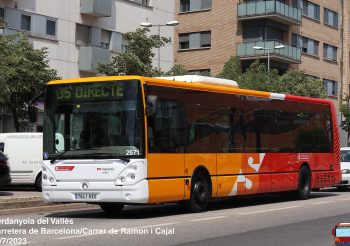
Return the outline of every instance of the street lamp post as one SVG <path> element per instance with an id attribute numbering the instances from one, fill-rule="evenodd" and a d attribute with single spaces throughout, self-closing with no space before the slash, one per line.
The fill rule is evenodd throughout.
<path id="1" fill-rule="evenodd" d="M 270 71 L 270 53 L 275 49 L 282 49 L 286 47 L 283 45 L 279 45 L 277 46 L 272 47 L 274 48 L 269 48 L 258 46 L 253 46 L 253 49 L 258 50 L 262 50 L 267 51 L 268 65 L 268 69 L 266 70 Z"/>
<path id="2" fill-rule="evenodd" d="M 167 27 L 165 26 L 171 27 L 179 25 L 179 22 L 177 21 L 168 21 L 170 22 L 166 22 L 166 24 L 153 24 L 148 22 L 144 22 L 140 23 L 140 26 L 145 27 L 151 27 L 155 26 L 158 27 L 158 36 L 160 37 L 161 26 L 162 27 Z M 158 49 L 158 69 L 160 69 L 160 46 Z"/>

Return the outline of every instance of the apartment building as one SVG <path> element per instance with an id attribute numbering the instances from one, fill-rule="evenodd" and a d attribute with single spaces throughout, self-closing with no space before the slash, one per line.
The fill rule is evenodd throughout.
<path id="1" fill-rule="evenodd" d="M 58 75 L 63 78 L 94 76 L 97 74 L 96 67 L 98 63 L 108 61 L 115 55 L 126 50 L 127 44 L 122 38 L 122 33 L 133 31 L 140 26 L 141 21 L 153 24 L 150 29 L 153 34 L 158 34 L 157 24 L 163 25 L 160 30 L 162 36 L 173 38 L 174 34 L 174 27 L 164 25 L 175 19 L 175 5 L 174 0 L 57 0 L 0 0 L 0 16 L 7 21 L 8 27 L 0 31 L 4 34 L 9 34 L 14 32 L 25 31 L 35 48 L 47 47 L 48 51 L 48 57 L 50 66 L 58 71 Z M 173 44 L 171 43 L 160 49 L 160 58 L 157 51 L 153 59 L 155 68 L 160 62 L 160 68 L 165 71 L 169 70 L 173 65 Z M 11 116 L 4 114 L 0 118 L 1 122 L 0 127 L 2 132 L 13 131 Z"/>
<path id="2" fill-rule="evenodd" d="M 277 69 L 282 73 L 289 69 L 303 70 L 306 74 L 323 79 L 329 99 L 333 99 L 337 108 L 344 95 L 349 94 L 349 86 L 350 76 L 349 72 L 350 18 L 350 2 L 343 0 L 334 0 L 330 1 L 324 0 L 176 0 L 175 7 L 177 19 L 181 24 L 176 28 L 174 44 L 175 62 L 185 65 L 193 73 L 217 75 L 222 69 L 226 61 L 233 55 L 237 55 L 240 59 L 243 70 L 247 68 L 254 60 L 259 59 L 267 65 L 269 60 L 271 69 Z M 346 142 L 346 134 L 343 133 L 343 146 Z"/>
<path id="3" fill-rule="evenodd" d="M 210 73 L 214 75 L 219 73 L 230 56 L 235 55 L 239 56 L 243 69 L 247 68 L 254 60 L 259 59 L 266 63 L 270 55 L 270 67 L 277 69 L 282 73 L 288 69 L 296 69 L 303 70 L 307 74 L 323 79 L 329 97 L 338 101 L 340 93 L 348 93 L 349 89 L 349 24 L 349 1 L 334 0 L 330 1 L 322 0 L 249 0 L 243 1 L 233 0 L 177 0 L 175 8 L 177 19 L 181 24 L 176 28 L 175 37 L 175 61 L 186 66 L 191 71 L 198 73 Z"/>

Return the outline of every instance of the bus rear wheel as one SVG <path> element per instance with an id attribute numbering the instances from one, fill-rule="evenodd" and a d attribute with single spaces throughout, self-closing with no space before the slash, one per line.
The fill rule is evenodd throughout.
<path id="1" fill-rule="evenodd" d="M 123 209 L 124 205 L 125 204 L 115 203 L 100 203 L 99 205 L 104 212 L 111 215 L 118 215 L 121 210 Z"/>
<path id="2" fill-rule="evenodd" d="M 297 199 L 304 200 L 309 198 L 311 189 L 311 177 L 309 169 L 305 166 L 302 166 L 299 172 L 298 179 L 298 188 L 296 192 L 295 193 Z"/>
<path id="3" fill-rule="evenodd" d="M 191 186 L 190 200 L 186 201 L 186 208 L 191 212 L 202 212 L 206 210 L 210 199 L 211 197 L 211 190 L 209 181 L 207 176 L 201 173 L 197 173 L 199 174 L 194 175 L 192 179 Z"/>

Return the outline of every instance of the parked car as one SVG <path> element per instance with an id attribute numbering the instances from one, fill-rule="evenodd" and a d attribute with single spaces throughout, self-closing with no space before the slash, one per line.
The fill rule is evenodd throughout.
<path id="1" fill-rule="evenodd" d="M 350 147 L 344 147 L 342 148 L 341 149 L 341 164 L 342 180 L 337 186 L 338 189 L 345 189 L 350 186 Z"/>
<path id="2" fill-rule="evenodd" d="M 0 133 L 0 150 L 7 156 L 8 160 L 8 164 L 10 168 L 10 172 L 12 184 L 28 184 L 35 185 L 37 190 L 41 191 L 41 183 L 42 179 L 41 174 L 41 170 L 43 151 L 43 133 L 25 132 L 19 133 Z"/>
<path id="3" fill-rule="evenodd" d="M 0 153 L 0 187 L 2 187 L 11 184 L 10 169 L 8 165 L 8 160 L 7 158 L 1 150 Z"/>

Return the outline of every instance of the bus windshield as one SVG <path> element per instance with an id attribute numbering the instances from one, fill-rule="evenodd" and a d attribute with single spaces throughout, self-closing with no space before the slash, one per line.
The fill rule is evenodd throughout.
<path id="1" fill-rule="evenodd" d="M 134 80 L 130 81 L 88 82 L 81 83 L 52 85 L 48 86 L 45 106 L 44 139 L 44 152 L 48 153 L 50 159 L 60 155 L 59 159 L 79 158 L 77 159 L 105 158 L 108 156 L 128 156 L 128 158 L 139 158 L 144 156 L 143 119 L 141 89 L 140 81 Z"/>
<path id="2" fill-rule="evenodd" d="M 337 227 L 336 230 L 335 235 L 338 237 L 350 237 L 350 228 L 348 227 Z"/>

